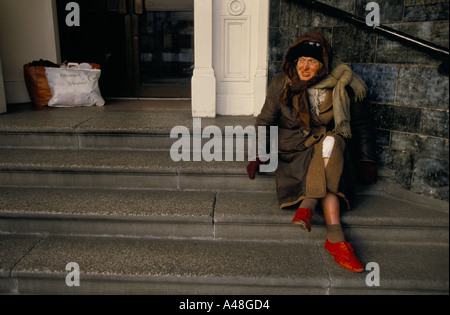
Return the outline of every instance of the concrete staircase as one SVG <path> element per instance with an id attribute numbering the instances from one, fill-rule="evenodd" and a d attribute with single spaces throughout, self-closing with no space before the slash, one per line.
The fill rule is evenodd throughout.
<path id="1" fill-rule="evenodd" d="M 351 242 L 363 264 L 374 262 L 379 266 L 380 286 L 369 286 L 365 280 L 373 279 L 375 268 L 360 274 L 352 273 L 338 266 L 323 247 L 326 236 L 324 221 L 320 213 L 315 217 L 312 233 L 307 233 L 290 224 L 294 212 L 279 210 L 276 199 L 274 175 L 262 175 L 253 181 L 249 180 L 245 171 L 246 162 L 173 162 L 168 151 L 175 139 L 170 139 L 170 131 L 175 126 L 193 127 L 190 112 L 182 110 L 126 110 L 122 107 L 107 106 L 102 108 L 50 109 L 38 111 L 19 110 L 0 117 L 0 294 L 322 294 L 449 294 L 448 202 L 429 199 L 404 191 L 391 181 L 389 170 L 381 170 L 378 184 L 359 190 L 354 210 L 341 214 L 347 239 Z M 253 126 L 252 117 L 218 117 L 202 120 L 202 126 Z M 73 261 L 80 267 L 80 286 L 68 286 L 65 279 L 73 269 L 65 267 Z"/>

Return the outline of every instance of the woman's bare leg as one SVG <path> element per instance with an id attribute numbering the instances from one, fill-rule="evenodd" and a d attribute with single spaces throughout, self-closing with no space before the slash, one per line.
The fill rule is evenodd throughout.
<path id="1" fill-rule="evenodd" d="M 326 222 L 327 228 L 327 237 L 328 241 L 332 243 L 336 243 L 345 242 L 345 238 L 340 221 L 340 202 L 338 196 L 334 194 L 329 192 L 326 197 L 322 199 L 322 204 L 324 216 Z"/>
<path id="2" fill-rule="evenodd" d="M 322 206 L 325 219 L 327 225 L 341 224 L 340 223 L 340 203 L 337 195 L 334 194 L 329 192 L 326 196 L 326 197 L 322 199 Z"/>
<path id="3" fill-rule="evenodd" d="M 344 242 L 345 239 L 340 222 L 340 202 L 339 197 L 335 194 L 328 192 L 326 196 L 322 200 L 322 207 L 327 227 L 328 240 L 333 243 Z M 330 159 L 334 146 L 334 138 L 330 137 L 327 137 L 324 142 L 323 147 L 323 154 L 324 168 L 326 169 L 329 163 Z"/>

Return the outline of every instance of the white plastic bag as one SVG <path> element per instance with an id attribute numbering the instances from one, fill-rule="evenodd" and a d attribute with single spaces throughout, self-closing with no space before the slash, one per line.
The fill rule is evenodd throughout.
<path id="1" fill-rule="evenodd" d="M 101 95 L 98 83 L 102 71 L 98 69 L 90 69 L 85 64 L 70 66 L 75 64 L 69 64 L 69 66 L 63 66 L 60 68 L 46 68 L 46 76 L 52 95 L 52 97 L 47 105 L 50 107 L 67 107 L 90 106 L 102 106 L 106 103 Z"/>

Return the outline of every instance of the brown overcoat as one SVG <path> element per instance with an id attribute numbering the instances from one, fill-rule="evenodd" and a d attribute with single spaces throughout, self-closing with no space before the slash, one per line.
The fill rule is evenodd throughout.
<path id="1" fill-rule="evenodd" d="M 327 93 L 327 98 L 320 108 L 321 116 L 311 114 L 312 128 L 310 137 L 305 137 L 300 133 L 296 109 L 285 105 L 280 102 L 280 96 L 284 89 L 285 79 L 284 73 L 280 73 L 274 77 L 269 87 L 266 101 L 262 110 L 256 121 L 256 126 L 278 126 L 278 167 L 276 171 L 277 192 L 281 208 L 297 204 L 305 197 L 323 198 L 326 194 L 327 189 L 336 193 L 340 193 L 338 188 L 343 166 L 342 153 L 345 147 L 345 143 L 342 137 L 334 134 L 326 127 L 333 123 L 333 111 L 331 101 L 331 93 Z M 327 175 L 329 180 L 326 179 L 322 159 L 322 144 L 326 134 L 334 136 L 336 140 L 334 152 L 330 159 Z"/>
<path id="2" fill-rule="evenodd" d="M 370 123 L 368 105 L 366 101 L 357 101 L 350 86 L 345 87 L 350 101 L 352 139 L 346 139 L 332 131 L 335 129 L 332 89 L 327 90 L 327 97 L 320 107 L 320 115 L 311 112 L 311 132 L 306 137 L 301 129 L 298 117 L 299 113 L 295 107 L 282 101 L 288 79 L 287 71 L 274 76 L 268 89 L 266 100 L 261 112 L 256 120 L 256 126 L 278 126 L 278 167 L 275 173 L 277 191 L 280 207 L 284 208 L 298 205 L 305 197 L 316 198 L 324 198 L 328 191 L 337 194 L 349 210 L 352 198 L 354 185 L 353 179 L 355 163 L 362 160 L 375 161 L 374 136 Z M 322 155 L 322 145 L 326 136 L 331 136 L 335 138 L 335 145 L 327 167 L 325 170 Z"/>

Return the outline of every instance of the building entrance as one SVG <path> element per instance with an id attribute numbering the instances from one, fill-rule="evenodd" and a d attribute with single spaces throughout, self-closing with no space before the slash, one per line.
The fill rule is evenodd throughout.
<path id="1" fill-rule="evenodd" d="M 79 26 L 73 26 L 67 25 L 66 17 L 70 13 L 66 7 L 70 0 L 57 0 L 60 43 L 62 60 L 80 62 L 94 62 L 101 65 L 102 71 L 100 86 L 103 95 L 107 97 L 191 97 L 191 82 L 194 66 L 194 0 L 81 0 L 75 1 L 80 7 L 80 20 Z"/>

